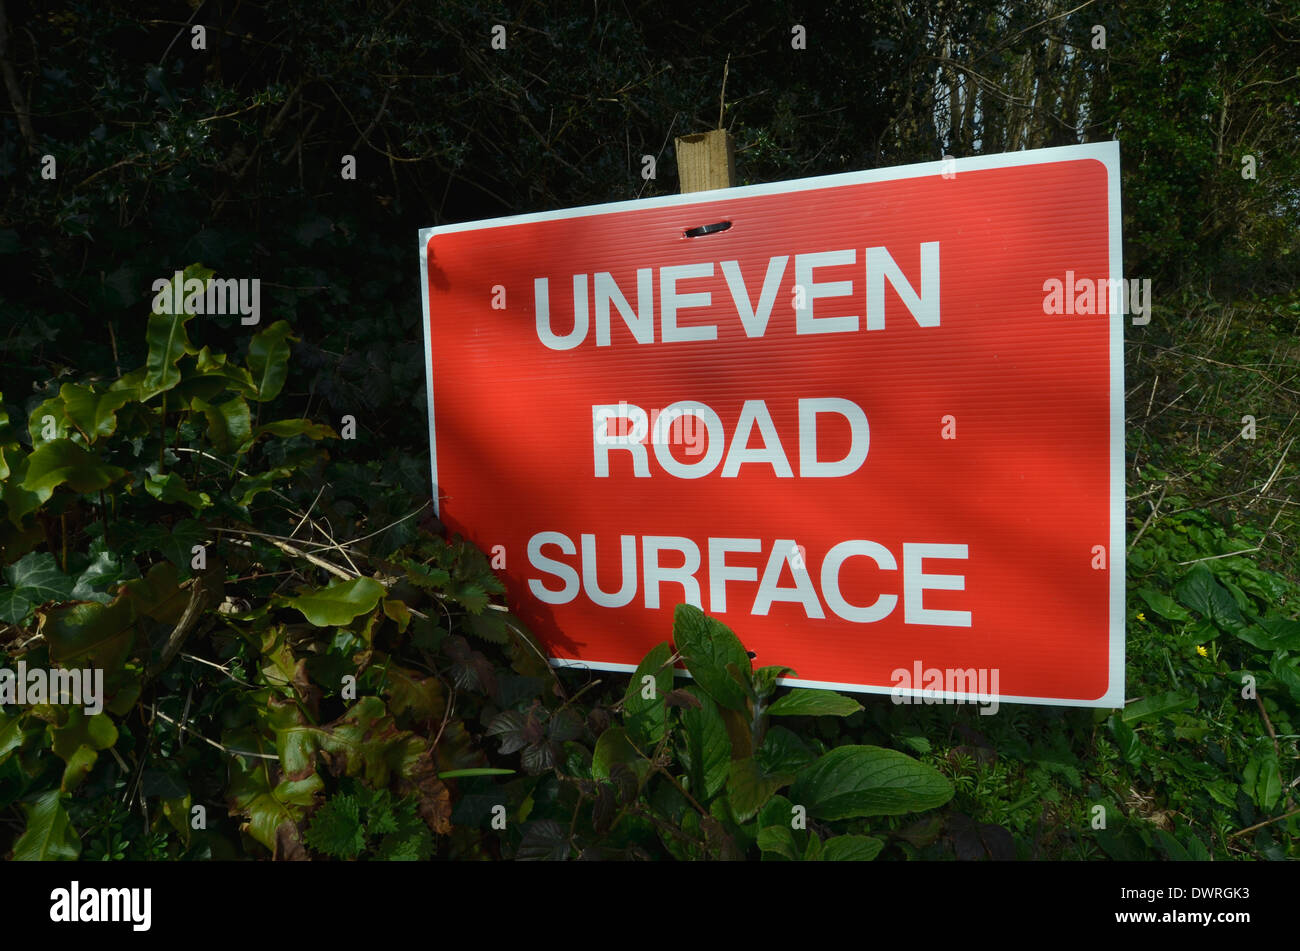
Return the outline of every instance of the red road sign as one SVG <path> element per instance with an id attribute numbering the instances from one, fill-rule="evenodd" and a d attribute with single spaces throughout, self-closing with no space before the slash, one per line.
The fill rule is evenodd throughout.
<path id="1" fill-rule="evenodd" d="M 420 235 L 434 492 L 443 523 L 496 556 L 511 605 L 560 663 L 630 671 L 651 646 L 670 637 L 674 605 L 687 600 L 729 624 L 762 665 L 780 662 L 798 673 L 784 682 L 919 697 L 926 688 L 950 698 L 1120 707 L 1123 701 L 1124 627 L 1123 385 L 1118 144 L 1112 142 L 933 163 L 429 228 Z"/>

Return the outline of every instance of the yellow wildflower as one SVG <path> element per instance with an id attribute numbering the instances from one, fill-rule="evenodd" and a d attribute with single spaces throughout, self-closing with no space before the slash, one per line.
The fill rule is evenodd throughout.
<path id="1" fill-rule="evenodd" d="M 1143 612 L 1138 612 L 1135 618 L 1139 621 L 1146 621 L 1145 616 Z"/>
<path id="2" fill-rule="evenodd" d="M 1197 653 L 1202 657 L 1207 657 L 1208 653 L 1205 647 L 1198 645 L 1196 649 Z"/>

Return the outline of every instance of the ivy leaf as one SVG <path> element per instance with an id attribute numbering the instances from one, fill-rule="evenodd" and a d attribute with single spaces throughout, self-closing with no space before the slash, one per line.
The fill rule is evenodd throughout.
<path id="1" fill-rule="evenodd" d="M 100 551 L 77 578 L 69 597 L 70 600 L 86 600 L 107 603 L 112 602 L 113 598 L 105 589 L 122 579 L 123 566 L 110 552 Z"/>
<path id="2" fill-rule="evenodd" d="M 77 493 L 87 493 L 105 488 L 125 474 L 126 470 L 102 462 L 94 455 L 66 438 L 42 444 L 30 454 L 22 488 L 35 494 L 42 504 L 49 499 L 55 488 L 66 483 Z"/>
<path id="3" fill-rule="evenodd" d="M 280 602 L 301 612 L 311 625 L 319 627 L 336 627 L 346 625 L 358 616 L 372 611 L 386 592 L 379 582 L 367 577 L 360 577 L 349 581 L 333 583 L 325 588 L 306 592 L 295 597 L 280 597 Z"/>
<path id="4" fill-rule="evenodd" d="M 776 700 L 767 710 L 768 714 L 773 716 L 786 715 L 795 715 L 818 716 L 822 715 L 847 716 L 864 709 L 858 702 L 841 694 L 826 690 L 795 688 L 792 692 Z"/>
<path id="5" fill-rule="evenodd" d="M 748 692 L 745 686 L 728 671 L 728 665 L 748 676 L 753 669 L 748 655 L 738 638 L 723 624 L 692 605 L 679 604 L 674 613 L 673 639 L 693 678 L 718 703 L 733 710 L 744 711 Z"/>
<path id="6" fill-rule="evenodd" d="M 53 554 L 31 552 L 3 570 L 11 588 L 0 590 L 0 622 L 19 625 L 29 613 L 32 607 L 49 602 L 70 600 L 73 596 L 74 582 L 60 571 Z"/>
<path id="7" fill-rule="evenodd" d="M 27 816 L 27 827 L 14 846 L 13 859 L 19 861 L 76 860 L 81 852 L 81 843 L 69 820 L 60 798 L 59 790 L 51 790 L 41 795 L 33 804 L 22 804 Z"/>
<path id="8" fill-rule="evenodd" d="M 185 505 L 196 511 L 211 506 L 212 502 L 207 493 L 192 491 L 188 486 L 182 476 L 174 472 L 170 472 L 163 475 L 151 474 L 145 484 L 145 488 L 149 495 L 165 503 L 176 503 Z"/>
<path id="9" fill-rule="evenodd" d="M 259 402 L 266 402 L 278 395 L 285 382 L 290 349 L 287 341 L 293 339 L 290 326 L 282 319 L 251 337 L 246 361 L 255 389 L 252 398 Z"/>
<path id="10" fill-rule="evenodd" d="M 307 844 L 316 851 L 341 859 L 355 859 L 365 847 L 365 832 L 361 824 L 359 805 L 354 797 L 345 794 L 333 796 L 315 815 L 304 835 Z"/>
<path id="11" fill-rule="evenodd" d="M 935 769 L 894 750 L 879 747 L 849 745 L 832 749 L 800 772 L 789 793 L 791 801 L 805 806 L 809 814 L 825 820 L 832 820 L 879 815 L 895 815 L 938 807 L 953 798 L 954 790 L 948 779 Z"/>

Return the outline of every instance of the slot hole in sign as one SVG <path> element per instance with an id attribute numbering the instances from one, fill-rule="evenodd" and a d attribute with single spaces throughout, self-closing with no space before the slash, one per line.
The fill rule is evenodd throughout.
<path id="1" fill-rule="evenodd" d="M 684 237 L 692 238 L 723 231 L 730 229 L 732 225 L 732 221 L 723 221 L 712 224 L 704 225 L 688 229 L 683 232 Z"/>

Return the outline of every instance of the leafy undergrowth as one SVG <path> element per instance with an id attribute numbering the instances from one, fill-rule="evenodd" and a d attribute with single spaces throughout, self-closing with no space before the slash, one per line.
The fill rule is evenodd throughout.
<path id="1" fill-rule="evenodd" d="M 1252 334 L 1225 335 L 1223 313 L 1194 301 L 1203 336 L 1142 338 L 1130 376 L 1152 399 L 1130 398 L 1128 702 L 1122 711 L 1003 705 L 990 717 L 969 706 L 911 704 L 777 686 L 786 668 L 751 668 L 743 637 L 687 605 L 632 677 L 555 669 L 506 607 L 488 559 L 470 544 L 446 540 L 426 506 L 422 469 L 402 452 L 383 462 L 349 459 L 348 419 L 275 418 L 294 338 L 284 321 L 242 338 L 234 354 L 190 337 L 202 329 L 218 344 L 233 338 L 216 320 L 199 327 L 185 315 L 149 315 L 146 365 L 115 380 L 52 381 L 20 409 L 0 402 L 0 638 L 10 667 L 104 670 L 102 711 L 47 696 L 5 705 L 0 716 L 0 795 L 6 851 L 16 859 L 669 859 L 1296 858 L 1297 712 L 1300 708 L 1300 589 L 1295 580 L 1295 458 L 1286 456 L 1297 399 L 1284 380 L 1297 304 L 1274 299 L 1238 314 Z M 1256 439 L 1240 436 L 1246 414 L 1257 420 Z M 182 277 L 203 281 L 210 273 L 194 265 Z M 674 681 L 680 663 L 694 679 Z"/>

